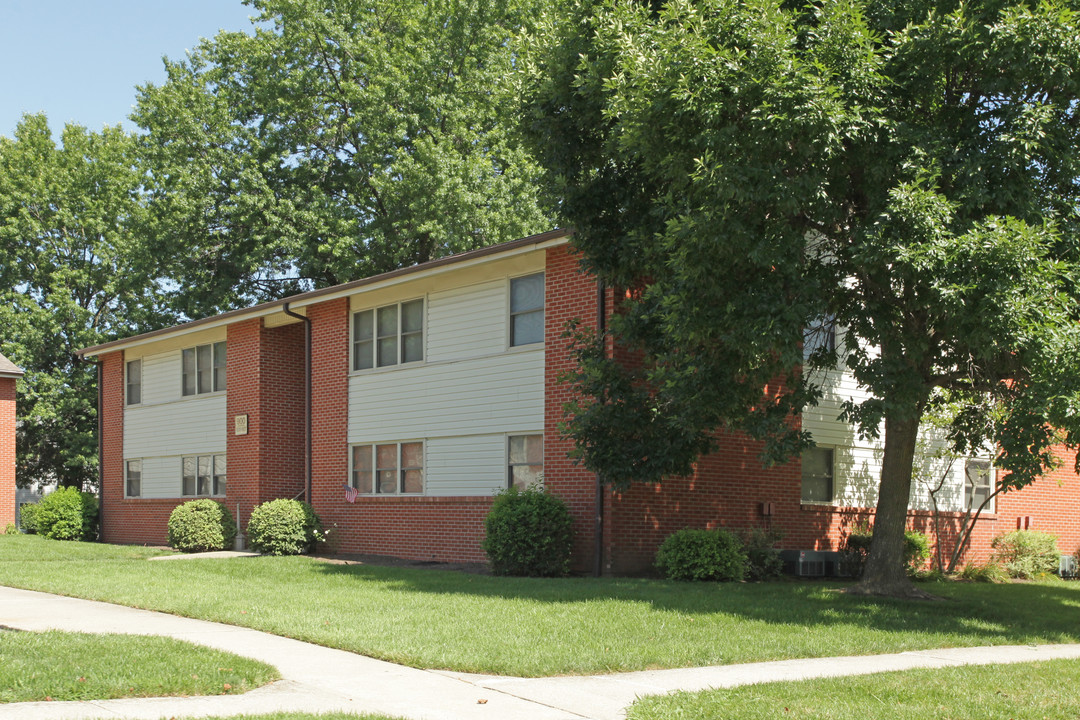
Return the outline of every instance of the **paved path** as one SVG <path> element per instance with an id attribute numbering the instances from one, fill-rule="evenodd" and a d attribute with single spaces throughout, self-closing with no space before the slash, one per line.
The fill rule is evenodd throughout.
<path id="1" fill-rule="evenodd" d="M 218 716 L 284 711 L 377 713 L 420 720 L 617 720 L 637 697 L 675 691 L 734 686 L 774 680 L 792 680 L 971 664 L 1011 663 L 1058 658 L 1080 658 L 1080 645 L 1006 646 L 933 650 L 874 656 L 826 658 L 593 676 L 572 676 L 530 679 L 415 669 L 244 628 L 91 601 L 0 587 L 0 625 L 26 630 L 52 629 L 166 635 L 261 660 L 279 668 L 283 680 L 242 695 L 181 698 L 142 698 L 86 702 L 13 703 L 0 706 L 0 720 L 146 719 Z"/>

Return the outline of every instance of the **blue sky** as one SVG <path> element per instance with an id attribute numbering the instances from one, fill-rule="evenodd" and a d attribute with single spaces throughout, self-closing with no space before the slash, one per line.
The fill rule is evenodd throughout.
<path id="1" fill-rule="evenodd" d="M 248 17 L 257 13 L 237 0 L 0 0 L 0 135 L 11 137 L 22 113 L 44 111 L 56 138 L 65 123 L 71 120 L 94 130 L 119 123 L 131 131 L 136 128 L 127 118 L 135 101 L 135 86 L 148 82 L 161 83 L 164 79 L 162 56 L 179 59 L 203 37 L 215 36 L 219 29 L 252 31 Z"/>

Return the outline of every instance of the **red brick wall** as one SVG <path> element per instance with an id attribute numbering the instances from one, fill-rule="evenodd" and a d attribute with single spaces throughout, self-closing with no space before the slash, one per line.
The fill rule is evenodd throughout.
<path id="1" fill-rule="evenodd" d="M 15 446 L 16 408 L 16 378 L 0 378 L 0 530 L 15 522 Z"/>
<path id="2" fill-rule="evenodd" d="M 597 286 L 594 279 L 579 271 L 579 255 L 567 246 L 547 249 L 545 283 L 545 430 L 544 463 L 545 487 L 566 502 L 574 518 L 574 570 L 587 571 L 592 569 L 595 558 L 596 475 L 567 458 L 574 444 L 561 434 L 558 427 L 565 419 L 563 405 L 572 399 L 571 389 L 559 380 L 560 375 L 576 366 L 568 348 L 569 341 L 562 336 L 568 321 L 579 318 L 583 327 L 596 327 L 598 300 Z"/>

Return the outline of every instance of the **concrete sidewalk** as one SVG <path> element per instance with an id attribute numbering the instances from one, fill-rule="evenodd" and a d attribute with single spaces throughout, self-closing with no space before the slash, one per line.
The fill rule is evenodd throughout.
<path id="1" fill-rule="evenodd" d="M 10 588 L 0 586 L 0 625 L 25 630 L 61 630 L 165 635 L 257 659 L 278 667 L 283 680 L 242 695 L 73 702 L 20 703 L 0 705 L 0 720 L 154 719 L 264 713 L 279 711 L 380 713 L 396 717 L 430 720 L 616 720 L 625 716 L 625 707 L 641 696 L 780 680 L 792 680 L 971 664 L 1011 663 L 1060 658 L 1080 658 L 1080 645 L 1010 646 L 932 650 L 887 655 L 810 659 L 700 668 L 636 672 L 615 675 L 518 678 L 415 669 L 244 628 L 108 604 Z"/>

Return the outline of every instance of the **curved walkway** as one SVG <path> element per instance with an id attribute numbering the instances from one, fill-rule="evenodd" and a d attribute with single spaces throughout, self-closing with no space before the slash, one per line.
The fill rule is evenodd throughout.
<path id="1" fill-rule="evenodd" d="M 242 695 L 177 698 L 139 698 L 103 701 L 18 703 L 0 705 L 0 720 L 92 720 L 112 718 L 143 719 L 220 716 L 281 711 L 379 713 L 396 717 L 436 720 L 568 720 L 574 719 L 613 720 L 624 717 L 625 708 L 640 696 L 780 680 L 792 680 L 971 664 L 1013 663 L 1060 658 L 1080 658 L 1080 645 L 1006 646 L 928 650 L 876 656 L 838 657 L 698 668 L 634 672 L 614 675 L 519 678 L 416 669 L 249 629 L 103 603 L 0 586 L 0 625 L 25 630 L 59 630 L 165 635 L 250 657 L 277 666 L 283 680 Z"/>

